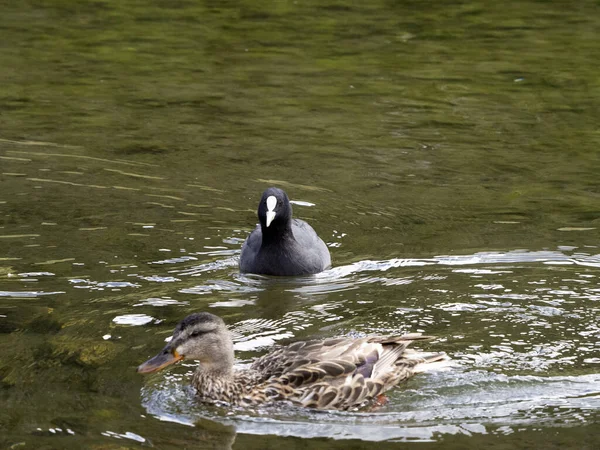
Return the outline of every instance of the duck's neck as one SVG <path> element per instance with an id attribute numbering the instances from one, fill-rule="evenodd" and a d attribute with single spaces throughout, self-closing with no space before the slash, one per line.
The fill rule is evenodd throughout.
<path id="1" fill-rule="evenodd" d="M 233 380 L 233 368 L 230 366 L 214 367 L 216 366 L 207 366 L 201 363 L 196 370 L 194 377 L 196 378 L 220 380 L 228 381 Z"/>
<path id="2" fill-rule="evenodd" d="M 232 377 L 234 360 L 234 354 L 233 343 L 229 332 L 227 332 L 227 339 L 221 339 L 218 344 L 214 344 L 211 350 L 211 357 L 207 359 L 200 359 L 200 363 L 197 369 L 197 373 L 203 373 L 210 377 L 227 379 Z"/>
<path id="3" fill-rule="evenodd" d="M 201 364 L 197 369 L 193 377 L 192 382 L 196 389 L 198 395 L 207 401 L 225 401 L 229 402 L 234 401 L 233 395 L 239 388 L 235 378 L 233 369 L 231 365 L 218 368 L 214 367 L 206 367 Z"/>

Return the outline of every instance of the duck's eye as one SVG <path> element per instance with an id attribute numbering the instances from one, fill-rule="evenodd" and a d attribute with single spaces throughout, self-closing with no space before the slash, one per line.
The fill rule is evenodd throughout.
<path id="1" fill-rule="evenodd" d="M 198 337 L 204 334 L 204 332 L 202 331 L 196 331 L 192 333 L 188 336 L 192 338 Z"/>

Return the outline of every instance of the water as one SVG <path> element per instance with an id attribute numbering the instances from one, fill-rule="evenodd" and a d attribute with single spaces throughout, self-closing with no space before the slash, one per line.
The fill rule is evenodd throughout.
<path id="1" fill-rule="evenodd" d="M 599 429 L 600 387 L 599 186 L 598 5 L 527 2 L 494 5 L 475 2 L 429 5 L 416 2 L 177 2 L 158 4 L 107 1 L 72 5 L 67 2 L 5 3 L 0 14 L 0 215 L 0 446 L 18 448 L 281 448 L 393 448 L 416 440 L 422 448 L 596 448 Z M 176 323 L 188 313 L 204 309 L 222 316 L 234 331 L 237 363 L 243 366 L 276 344 L 310 337 L 420 331 L 438 337 L 422 348 L 445 351 L 453 358 L 451 367 L 418 375 L 391 393 L 388 405 L 369 413 L 314 412 L 282 407 L 234 410 L 196 404 L 188 384 L 190 363 L 146 378 L 136 374 L 135 367 L 163 345 Z M 275 280 L 237 272 L 240 245 L 256 222 L 255 209 L 261 193 L 270 184 L 284 188 L 294 202 L 294 214 L 310 222 L 330 247 L 334 268 L 314 277 Z"/>

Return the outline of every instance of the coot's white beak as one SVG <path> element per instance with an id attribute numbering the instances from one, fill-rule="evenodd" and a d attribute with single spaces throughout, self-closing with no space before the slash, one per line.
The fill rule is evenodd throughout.
<path id="1" fill-rule="evenodd" d="M 266 200 L 267 211 L 266 214 L 266 227 L 270 227 L 269 226 L 274 219 L 276 215 L 276 213 L 274 210 L 277 204 L 277 200 L 275 196 L 269 196 Z"/>
<path id="2" fill-rule="evenodd" d="M 270 227 L 269 226 L 274 219 L 276 215 L 277 214 L 273 211 L 268 211 L 266 214 L 266 227 Z"/>

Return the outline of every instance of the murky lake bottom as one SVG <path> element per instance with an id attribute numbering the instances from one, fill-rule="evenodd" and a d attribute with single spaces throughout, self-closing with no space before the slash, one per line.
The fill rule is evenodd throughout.
<path id="1" fill-rule="evenodd" d="M 599 4 L 585 1 L 567 10 L 558 3 L 523 2 L 495 6 L 471 1 L 439 6 L 408 2 L 203 2 L 181 1 L 164 4 L 104 1 L 74 4 L 48 1 L 4 4 L 0 18 L 0 294 L 0 448 L 347 448 L 418 446 L 422 448 L 598 448 L 600 432 L 600 208 L 600 165 Z M 236 364 L 243 366 L 277 345 L 311 337 L 416 332 L 437 336 L 419 348 L 445 352 L 452 358 L 449 366 L 418 375 L 389 393 L 389 403 L 373 411 L 325 412 L 301 410 L 284 405 L 245 409 L 199 405 L 189 384 L 193 361 L 144 378 L 134 369 L 163 346 L 178 321 L 195 310 L 221 315 L 235 334 Z M 256 207 L 262 191 L 272 184 L 287 190 L 296 216 L 309 221 L 331 249 L 333 268 L 315 276 L 279 279 L 238 273 L 240 246 L 256 222 Z"/>

